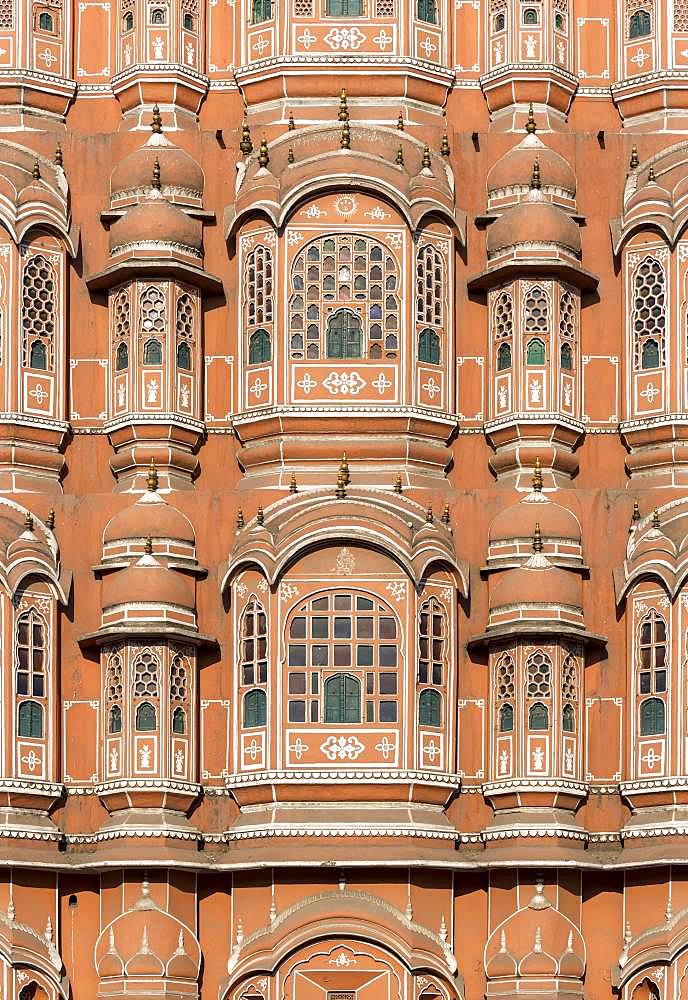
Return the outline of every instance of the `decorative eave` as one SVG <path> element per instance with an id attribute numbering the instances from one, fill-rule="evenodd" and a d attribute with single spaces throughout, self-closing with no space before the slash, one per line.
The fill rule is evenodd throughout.
<path id="1" fill-rule="evenodd" d="M 98 648 L 119 641 L 125 641 L 129 639 L 147 639 L 151 638 L 178 639 L 195 646 L 215 649 L 219 648 L 219 643 L 214 637 L 200 633 L 196 629 L 171 622 L 157 622 L 147 621 L 139 624 L 125 623 L 101 628 L 93 632 L 79 636 L 77 641 L 81 649 Z"/>
<path id="2" fill-rule="evenodd" d="M 130 258 L 114 263 L 103 270 L 89 277 L 86 281 L 87 287 L 92 291 L 106 290 L 124 281 L 132 280 L 137 277 L 147 280 L 151 278 L 175 278 L 194 286 L 212 295 L 223 295 L 223 285 L 220 279 L 205 272 L 202 268 L 193 264 L 166 258 Z"/>
<path id="3" fill-rule="evenodd" d="M 608 641 L 606 637 L 565 623 L 553 620 L 532 622 L 520 621 L 486 629 L 486 631 L 469 639 L 466 644 L 468 650 L 487 648 L 494 644 L 501 644 L 512 637 L 523 637 L 532 636 L 537 638 L 548 637 L 560 638 L 579 642 L 586 646 L 597 647 L 605 647 Z"/>
<path id="4" fill-rule="evenodd" d="M 0 221 L 17 245 L 25 241 L 31 230 L 37 227 L 46 228 L 63 240 L 71 256 L 76 257 L 79 245 L 79 228 L 73 224 L 69 202 L 69 188 L 64 170 L 49 159 L 24 146 L 0 138 Z"/>
<path id="5" fill-rule="evenodd" d="M 479 79 L 480 86 L 492 114 L 503 112 L 510 105 L 532 101 L 536 104 L 543 104 L 551 108 L 563 118 L 567 115 L 580 82 L 574 74 L 553 63 L 543 63 L 534 61 L 506 63 L 482 75 Z"/>
<path id="6" fill-rule="evenodd" d="M 632 526 L 623 563 L 613 570 L 613 576 L 617 608 L 621 605 L 634 585 L 644 580 L 656 580 L 672 601 L 677 597 L 688 578 L 688 520 L 685 497 L 671 501 L 658 508 L 656 513 L 649 514 Z"/>
<path id="7" fill-rule="evenodd" d="M 642 969 L 650 965 L 669 965 L 688 944 L 688 908 L 683 908 L 674 913 L 668 909 L 663 923 L 655 925 L 636 935 L 631 935 L 628 927 L 624 943 L 624 947 L 619 957 L 618 965 L 612 969 L 612 981 L 614 986 L 619 988 Z"/>
<path id="8" fill-rule="evenodd" d="M 10 913 L 0 913 L 0 954 L 6 957 L 11 966 L 36 969 L 46 977 L 54 986 L 59 994 L 66 999 L 71 995 L 71 989 L 62 958 L 52 938 L 52 929 L 48 932 L 40 932 L 16 919 L 12 902 L 10 902 Z"/>
<path id="9" fill-rule="evenodd" d="M 564 281 L 585 292 L 595 291 L 599 283 L 599 278 L 573 260 L 557 259 L 548 260 L 541 258 L 524 256 L 517 259 L 508 259 L 488 267 L 468 281 L 468 290 L 486 292 L 491 288 L 520 277 L 547 279 L 552 278 Z"/>
<path id="10" fill-rule="evenodd" d="M 467 563 L 456 558 L 450 527 L 437 522 L 427 523 L 425 510 L 415 502 L 402 495 L 375 489 L 349 488 L 345 499 L 337 499 L 332 492 L 315 491 L 286 497 L 264 510 L 262 526 L 251 522 L 239 531 L 233 552 L 221 576 L 220 588 L 223 593 L 239 568 L 258 565 L 273 587 L 288 566 L 307 552 L 335 544 L 352 543 L 384 552 L 400 565 L 417 589 L 431 565 L 444 565 L 452 570 L 458 588 L 464 597 L 469 593 L 469 569 Z"/>

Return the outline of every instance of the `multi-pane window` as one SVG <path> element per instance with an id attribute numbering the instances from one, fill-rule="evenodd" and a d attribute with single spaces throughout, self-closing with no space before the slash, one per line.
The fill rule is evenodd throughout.
<path id="1" fill-rule="evenodd" d="M 110 655 L 107 663 L 105 687 L 107 720 L 107 729 L 110 734 L 116 734 L 122 731 L 123 676 L 123 664 L 120 652 L 116 651 Z"/>
<path id="2" fill-rule="evenodd" d="M 566 291 L 561 295 L 559 314 L 560 364 L 561 370 L 572 371 L 575 366 L 576 311 L 575 301 L 570 292 Z"/>
<path id="3" fill-rule="evenodd" d="M 435 0 L 416 0 L 416 15 L 418 20 L 428 23 L 435 24 L 437 23 L 437 8 Z"/>
<path id="4" fill-rule="evenodd" d="M 510 654 L 504 653 L 500 658 L 497 665 L 496 676 L 497 728 L 499 732 L 504 733 L 514 732 L 515 678 L 515 664 Z"/>
<path id="5" fill-rule="evenodd" d="M 115 296 L 113 311 L 113 339 L 115 355 L 115 371 L 119 372 L 127 370 L 129 366 L 130 314 L 130 307 L 128 293 L 124 288 Z"/>
<path id="6" fill-rule="evenodd" d="M 133 692 L 136 706 L 135 713 L 135 727 L 137 731 L 154 731 L 157 727 L 157 711 L 155 703 L 159 697 L 158 677 L 160 667 L 157 659 L 149 650 L 145 650 L 140 653 L 135 662 L 133 673 Z"/>
<path id="7" fill-rule="evenodd" d="M 33 608 L 19 615 L 16 626 L 16 671 L 15 678 L 18 703 L 18 735 L 28 737 L 42 737 L 44 709 L 41 703 L 46 697 L 46 627 L 42 618 Z"/>
<path id="8" fill-rule="evenodd" d="M 665 340 L 666 278 L 664 268 L 659 260 L 648 256 L 639 265 L 635 272 L 633 284 L 632 326 L 634 345 L 634 366 L 636 370 L 656 369 L 665 365 Z"/>
<path id="9" fill-rule="evenodd" d="M 632 14 L 628 23 L 628 35 L 629 39 L 633 39 L 643 37 L 652 33 L 652 18 L 649 10 L 641 9 Z"/>
<path id="10" fill-rule="evenodd" d="M 56 279 L 53 267 L 42 254 L 29 257 L 24 266 L 22 280 L 22 354 L 24 366 L 32 369 L 52 371 L 54 364 L 54 339 L 56 331 Z"/>
<path id="11" fill-rule="evenodd" d="M 436 326 L 441 326 L 443 318 L 444 269 L 444 262 L 440 252 L 434 245 L 428 244 L 418 250 L 416 265 L 416 316 L 417 322 Z"/>
<path id="12" fill-rule="evenodd" d="M 188 663 L 182 655 L 178 653 L 173 656 L 170 667 L 170 701 L 172 709 L 171 726 L 173 734 L 181 735 L 185 734 L 187 728 L 186 721 L 186 709 L 188 701 Z"/>
<path id="13" fill-rule="evenodd" d="M 140 316 L 141 336 L 143 343 L 143 364 L 148 365 L 158 365 L 162 363 L 163 350 L 162 345 L 165 333 L 165 301 L 161 290 L 156 286 L 150 286 L 142 292 L 140 300 Z"/>
<path id="14" fill-rule="evenodd" d="M 493 333 L 496 351 L 496 367 L 497 371 L 509 370 L 512 366 L 513 311 L 512 297 L 507 291 L 500 293 L 494 305 L 493 318 Z"/>
<path id="15" fill-rule="evenodd" d="M 267 708 L 266 688 L 268 671 L 267 654 L 267 619 L 264 609 L 255 598 L 251 598 L 246 606 L 241 619 L 240 630 L 240 649 L 239 680 L 243 691 L 243 723 L 245 727 L 261 726 L 266 724 Z"/>
<path id="16" fill-rule="evenodd" d="M 303 603 L 292 613 L 288 626 L 287 684 L 288 720 L 293 723 L 343 722 L 352 723 L 370 722 L 393 723 L 398 720 L 399 674 L 399 627 L 396 617 L 379 599 L 364 593 L 336 591 L 314 597 Z"/>
<path id="17" fill-rule="evenodd" d="M 289 302 L 290 352 L 292 359 L 319 359 L 325 357 L 394 358 L 398 357 L 400 324 L 399 269 L 395 257 L 384 245 L 373 239 L 353 234 L 341 233 L 315 240 L 297 254 L 291 269 L 291 293 Z"/>
<path id="18" fill-rule="evenodd" d="M 362 16 L 363 10 L 363 0 L 326 0 L 326 16 L 341 16 L 358 17 Z"/>
<path id="19" fill-rule="evenodd" d="M 252 7 L 252 19 L 253 23 L 259 23 L 271 19 L 272 15 L 272 0 L 253 0 Z"/>
<path id="20" fill-rule="evenodd" d="M 245 268 L 244 290 L 245 308 L 245 326 L 248 338 L 249 365 L 270 360 L 271 353 L 269 328 L 273 320 L 273 262 L 272 251 L 267 247 L 259 245 L 248 255 Z"/>
<path id="21" fill-rule="evenodd" d="M 249 340 L 249 364 L 265 363 L 271 361 L 271 342 L 270 337 L 267 331 L 262 328 L 251 333 Z"/>
<path id="22" fill-rule="evenodd" d="M 532 731 L 539 731 L 548 729 L 549 725 L 550 712 L 552 669 L 552 663 L 547 655 L 537 650 L 528 659 L 526 663 L 526 692 L 528 704 L 528 729 Z"/>
<path id="23" fill-rule="evenodd" d="M 576 707 L 578 700 L 578 667 L 575 657 L 569 653 L 563 661 L 561 674 L 562 731 L 572 733 L 576 731 Z"/>
<path id="24" fill-rule="evenodd" d="M 666 624 L 661 615 L 653 609 L 642 620 L 638 635 L 638 693 L 642 699 L 640 706 L 640 735 L 656 735 L 665 732 L 665 707 L 663 699 L 656 696 L 667 694 L 667 647 Z"/>
<path id="25" fill-rule="evenodd" d="M 446 682 L 447 619 L 444 608 L 434 597 L 421 606 L 419 618 L 419 654 L 417 680 L 422 689 L 419 696 L 419 720 L 422 725 L 437 726 L 441 725 L 442 701 L 438 688 L 443 688 Z"/>
<path id="26" fill-rule="evenodd" d="M 179 296 L 177 301 L 176 320 L 176 362 L 178 370 L 187 371 L 192 371 L 194 328 L 194 305 L 190 296 L 186 293 Z"/>

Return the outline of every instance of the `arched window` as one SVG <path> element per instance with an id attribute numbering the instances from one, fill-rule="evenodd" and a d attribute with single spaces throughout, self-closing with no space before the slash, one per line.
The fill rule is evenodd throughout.
<path id="1" fill-rule="evenodd" d="M 21 614 L 17 621 L 17 641 L 16 690 L 17 694 L 43 698 L 46 692 L 46 634 L 45 624 L 36 611 L 32 609 Z"/>
<path id="2" fill-rule="evenodd" d="M 266 691 L 259 689 L 254 689 L 247 692 L 244 697 L 243 706 L 243 726 L 246 728 L 265 726 L 267 722 L 267 702 Z"/>
<path id="3" fill-rule="evenodd" d="M 633 281 L 633 304 L 631 320 L 634 342 L 634 368 L 638 370 L 664 367 L 665 362 L 666 300 L 666 277 L 663 264 L 656 257 L 646 256 L 635 270 Z"/>
<path id="4" fill-rule="evenodd" d="M 180 342 L 177 347 L 177 369 L 184 371 L 190 371 L 192 366 L 191 359 L 191 350 L 189 344 L 185 342 Z"/>
<path id="5" fill-rule="evenodd" d="M 562 370 L 570 371 L 574 370 L 574 348 L 576 341 L 577 326 L 576 317 L 576 303 L 571 293 L 567 291 L 561 296 L 559 310 L 560 365 Z"/>
<path id="6" fill-rule="evenodd" d="M 123 21 L 123 30 L 126 32 L 132 31 L 134 27 L 134 16 L 132 12 L 128 12 L 124 14 Z"/>
<path id="7" fill-rule="evenodd" d="M 42 738 L 44 734 L 43 723 L 43 709 L 41 705 L 33 701 L 25 701 L 20 703 L 18 710 L 18 734 L 20 737 L 37 738 Z"/>
<path id="8" fill-rule="evenodd" d="M 250 686 L 267 683 L 267 621 L 264 609 L 253 597 L 246 606 L 241 621 L 241 659 L 240 663 L 241 677 L 241 685 Z"/>
<path id="9" fill-rule="evenodd" d="M 135 720 L 136 731 L 145 732 L 155 731 L 157 723 L 156 712 L 154 706 L 148 702 L 143 702 L 137 706 Z"/>
<path id="10" fill-rule="evenodd" d="M 546 360 L 546 351 L 544 342 L 539 338 L 533 338 L 528 342 L 527 349 L 527 364 L 534 366 L 541 366 L 545 364 Z"/>
<path id="11" fill-rule="evenodd" d="M 440 339 L 437 333 L 433 330 L 427 328 L 422 330 L 419 335 L 418 346 L 418 361 L 439 366 L 440 362 Z"/>
<path id="12" fill-rule="evenodd" d="M 666 726 L 665 713 L 665 704 L 660 698 L 650 698 L 642 701 L 640 708 L 640 735 L 644 736 L 655 735 L 664 735 Z"/>
<path id="13" fill-rule="evenodd" d="M 46 345 L 40 341 L 34 341 L 30 350 L 29 367 L 36 370 L 47 370 L 47 356 Z"/>
<path id="14" fill-rule="evenodd" d="M 39 23 L 38 25 L 40 30 L 48 32 L 54 32 L 54 23 L 53 16 L 49 13 L 45 12 L 41 12 L 39 16 Z"/>
<path id="15" fill-rule="evenodd" d="M 265 363 L 271 361 L 271 342 L 269 334 L 263 329 L 259 329 L 252 333 L 249 340 L 249 364 Z"/>
<path id="16" fill-rule="evenodd" d="M 443 310 L 444 270 L 444 261 L 438 248 L 432 244 L 427 244 L 418 249 L 416 267 L 416 316 L 417 322 L 438 326 L 442 324 Z"/>
<path id="17" fill-rule="evenodd" d="M 419 699 L 419 724 L 422 726 L 430 726 L 439 727 L 441 724 L 441 697 L 438 691 L 431 689 L 426 689 L 421 692 Z"/>
<path id="18" fill-rule="evenodd" d="M 640 10 L 633 13 L 629 20 L 629 27 L 628 31 L 629 39 L 639 38 L 651 34 L 652 28 L 651 14 L 645 10 Z"/>
<path id="19" fill-rule="evenodd" d="M 400 317 L 400 272 L 395 256 L 381 243 L 370 238 L 348 233 L 340 233 L 316 240 L 304 247 L 295 257 L 291 271 L 291 293 L 289 301 L 290 355 L 292 359 L 316 360 L 325 357 L 362 357 L 365 344 L 369 359 L 397 358 L 399 349 Z M 329 331 L 338 313 L 342 313 L 335 325 L 342 324 L 349 330 L 352 341 L 352 350 L 358 348 L 358 353 L 337 355 L 330 352 Z M 332 349 L 338 349 L 341 337 L 333 337 Z"/>
<path id="20" fill-rule="evenodd" d="M 505 703 L 501 705 L 499 712 L 499 732 L 504 733 L 509 733 L 513 732 L 514 724 L 514 710 L 512 705 L 508 703 Z"/>
<path id="21" fill-rule="evenodd" d="M 562 370 L 569 371 L 573 369 L 573 357 L 571 345 L 567 343 L 563 343 L 560 348 L 560 365 Z"/>
<path id="22" fill-rule="evenodd" d="M 53 370 L 54 339 L 57 327 L 56 315 L 57 285 L 55 270 L 45 256 L 39 254 L 28 258 L 24 264 L 22 280 L 22 354 L 24 366 L 40 370 Z"/>
<path id="23" fill-rule="evenodd" d="M 183 24 L 184 30 L 189 31 L 194 31 L 194 20 L 192 14 L 186 12 L 183 17 Z"/>
<path id="24" fill-rule="evenodd" d="M 253 23 L 259 23 L 268 20 L 272 17 L 272 0 L 253 0 L 252 5 L 252 17 Z"/>
<path id="25" fill-rule="evenodd" d="M 547 334 L 549 330 L 549 300 L 542 288 L 536 286 L 529 291 L 524 301 L 524 320 L 526 333 L 534 333 Z"/>
<path id="26" fill-rule="evenodd" d="M 539 15 L 537 9 L 532 7 L 528 7 L 523 10 L 523 25 L 527 27 L 537 26 L 539 22 Z"/>
<path id="27" fill-rule="evenodd" d="M 360 317 L 348 309 L 339 309 L 329 317 L 327 328 L 326 356 L 331 359 L 358 359 L 362 357 L 362 326 Z"/>
<path id="28" fill-rule="evenodd" d="M 437 10 L 435 0 L 417 0 L 416 6 L 417 20 L 432 24 L 437 24 Z"/>
<path id="29" fill-rule="evenodd" d="M 180 705 L 174 711 L 172 717 L 172 731 L 174 734 L 181 735 L 185 734 L 186 730 L 186 718 L 184 710 Z"/>
<path id="30" fill-rule="evenodd" d="M 144 343 L 143 358 L 143 363 L 146 365 L 158 365 L 162 364 L 162 346 L 160 342 L 151 338 Z"/>
<path id="31" fill-rule="evenodd" d="M 495 15 L 493 25 L 493 29 L 495 33 L 498 33 L 504 31 L 506 27 L 506 18 L 504 13 L 500 12 Z"/>
<path id="32" fill-rule="evenodd" d="M 378 598 L 366 593 L 338 590 L 314 596 L 298 603 L 288 619 L 287 676 L 288 722 L 293 723 L 314 723 L 335 721 L 332 713 L 339 712 L 338 721 L 349 721 L 348 711 L 353 713 L 354 688 L 357 692 L 357 722 L 378 723 L 396 723 L 398 719 L 398 702 L 400 691 L 399 625 L 391 609 Z M 340 679 L 331 689 L 329 699 L 324 697 L 326 684 L 333 670 Z M 351 678 L 357 685 L 341 678 Z"/>
<path id="33" fill-rule="evenodd" d="M 345 723 L 361 723 L 361 684 L 358 678 L 346 673 L 340 673 L 328 678 L 325 682 L 324 690 L 325 722 L 334 724 Z"/>
<path id="34" fill-rule="evenodd" d="M 156 26 L 161 26 L 166 24 L 166 10 L 163 8 L 153 8 L 150 15 L 150 24 Z"/>
<path id="35" fill-rule="evenodd" d="M 537 702 L 530 706 L 528 716 L 528 726 L 531 731 L 540 731 L 548 729 L 549 723 L 549 714 L 547 706 L 540 702 Z"/>
<path id="36" fill-rule="evenodd" d="M 554 19 L 555 30 L 561 32 L 565 32 L 565 18 L 563 14 L 556 11 Z"/>
<path id="37" fill-rule="evenodd" d="M 116 371 L 120 372 L 128 369 L 129 361 L 128 348 L 126 343 L 120 342 L 117 347 L 116 354 Z"/>
<path id="38" fill-rule="evenodd" d="M 431 684 L 437 686 L 443 686 L 445 680 L 446 638 L 447 631 L 446 614 L 443 607 L 434 597 L 422 605 L 419 620 L 419 650 L 418 683 L 423 684 Z"/>
<path id="39" fill-rule="evenodd" d="M 564 659 L 561 670 L 561 692 L 562 714 L 562 728 L 564 732 L 574 732 L 576 727 L 576 708 L 578 701 L 578 665 L 574 654 L 568 654 Z"/>
<path id="40" fill-rule="evenodd" d="M 642 695 L 651 694 L 664 694 L 667 690 L 667 658 L 666 625 L 664 620 L 654 608 L 643 619 L 640 625 L 638 637 L 638 693 Z"/>
<path id="41" fill-rule="evenodd" d="M 110 734 L 117 734 L 122 732 L 122 712 L 119 705 L 113 705 L 110 710 L 109 715 L 109 721 L 108 730 Z"/>
<path id="42" fill-rule="evenodd" d="M 512 365 L 512 355 L 510 343 L 501 343 L 498 349 L 497 356 L 497 370 L 501 371 L 510 369 Z"/>
<path id="43" fill-rule="evenodd" d="M 566 704 L 563 709 L 562 714 L 562 728 L 564 732 L 573 733 L 575 730 L 575 712 L 573 706 L 569 704 Z"/>
<path id="44" fill-rule="evenodd" d="M 362 14 L 362 0 L 327 0 L 326 7 L 326 16 L 337 16 L 360 17 Z"/>

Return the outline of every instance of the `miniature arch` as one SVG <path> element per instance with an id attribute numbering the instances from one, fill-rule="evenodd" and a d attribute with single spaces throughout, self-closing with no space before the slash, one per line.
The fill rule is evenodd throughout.
<path id="1" fill-rule="evenodd" d="M 618 255 L 631 237 L 639 232 L 654 231 L 663 237 L 672 251 L 688 225 L 688 142 L 684 140 L 660 151 L 630 170 L 624 190 L 621 214 L 610 223 L 614 253 Z"/>
<path id="2" fill-rule="evenodd" d="M 43 521 L 19 503 L 6 497 L 0 497 L 0 586 L 12 597 L 31 577 L 45 581 L 57 600 L 65 606 L 68 602 L 72 575 L 61 567 L 59 548 L 54 534 Z"/>
<path id="3" fill-rule="evenodd" d="M 1 139 L 0 144 L 0 222 L 16 244 L 26 241 L 32 231 L 36 229 L 47 230 L 61 240 L 72 258 L 78 251 L 79 231 L 72 223 L 69 201 L 69 189 L 64 171 L 50 160 L 23 146 Z"/>

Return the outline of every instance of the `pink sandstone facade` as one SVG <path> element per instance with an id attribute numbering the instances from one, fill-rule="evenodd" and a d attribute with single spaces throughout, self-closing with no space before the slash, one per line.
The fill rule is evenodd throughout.
<path id="1" fill-rule="evenodd" d="M 0 1000 L 682 1000 L 688 995 L 688 0 L 667 0 L 0 0 Z"/>

